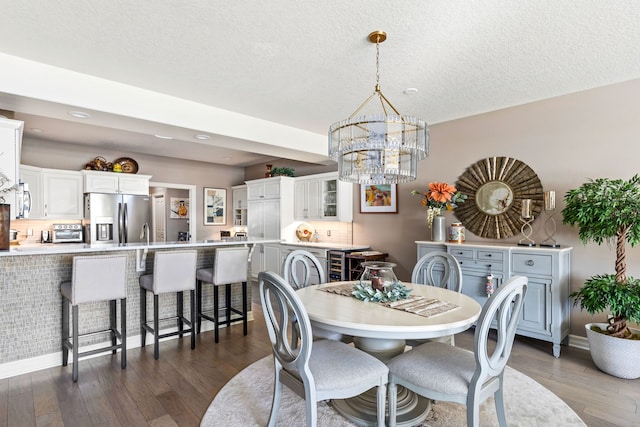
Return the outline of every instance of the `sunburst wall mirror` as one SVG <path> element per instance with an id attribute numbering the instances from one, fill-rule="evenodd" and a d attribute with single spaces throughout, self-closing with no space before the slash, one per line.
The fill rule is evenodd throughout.
<path id="1" fill-rule="evenodd" d="M 523 200 L 530 199 L 532 212 L 535 218 L 541 213 L 543 205 L 543 191 L 541 182 L 535 172 L 527 165 L 519 160 L 507 157 L 491 157 L 481 160 L 469 166 L 456 182 L 456 189 L 469 197 L 467 202 L 459 205 L 454 212 L 455 216 L 463 223 L 466 229 L 480 237 L 495 239 L 503 239 L 511 237 L 519 233 L 522 225 L 521 215 Z"/>

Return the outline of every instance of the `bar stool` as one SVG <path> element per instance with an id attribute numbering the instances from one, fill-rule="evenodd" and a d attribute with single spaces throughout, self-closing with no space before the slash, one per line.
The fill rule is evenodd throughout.
<path id="1" fill-rule="evenodd" d="M 243 334 L 247 336 L 247 278 L 249 247 L 231 247 L 229 248 L 216 248 L 214 256 L 213 268 L 202 268 L 197 270 L 196 275 L 197 282 L 196 286 L 197 302 L 197 334 L 201 329 L 201 322 L 203 318 L 214 323 L 214 342 L 219 343 L 219 324 L 221 323 L 229 327 L 234 321 L 243 320 Z M 213 309 L 203 312 L 202 307 L 202 284 L 213 284 Z M 231 294 L 231 287 L 232 283 L 242 283 L 242 310 L 232 307 Z M 219 289 L 221 285 L 225 285 L 225 307 L 219 307 Z M 222 323 L 219 319 L 219 313 L 221 309 L 225 310 L 227 316 Z M 232 313 L 239 315 L 232 319 Z"/>
<path id="2" fill-rule="evenodd" d="M 94 256 L 73 256 L 73 268 L 71 281 L 62 282 L 60 289 L 62 297 L 62 346 L 63 366 L 68 366 L 68 352 L 72 350 L 72 378 L 75 383 L 78 379 L 78 360 L 80 356 L 86 356 L 111 350 L 114 355 L 117 349 L 121 349 L 121 368 L 126 369 L 126 271 L 127 257 L 123 255 L 118 256 L 110 255 Z M 78 304 L 109 300 L 109 312 L 110 322 L 109 329 L 93 332 L 89 332 L 79 335 Z M 100 334 L 109 332 L 111 337 L 111 345 L 79 353 L 79 338 Z M 121 330 L 117 331 L 116 318 L 116 300 L 121 301 Z M 72 338 L 69 337 L 69 303 L 72 308 Z"/>
<path id="3" fill-rule="evenodd" d="M 186 332 L 191 332 L 191 349 L 195 349 L 195 336 L 193 327 L 195 318 L 195 271 L 197 259 L 197 250 L 179 250 L 171 251 L 155 252 L 153 274 L 142 275 L 139 279 L 140 291 L 141 341 L 142 346 L 146 346 L 146 331 L 154 335 L 154 359 L 159 359 L 159 339 L 177 335 L 181 338 Z M 159 294 L 175 292 L 177 301 L 176 316 L 159 319 Z M 146 297 L 147 291 L 153 292 L 153 328 L 147 321 L 147 310 Z M 178 327 L 177 331 L 160 334 L 160 321 L 165 321 L 175 319 Z M 190 319 L 184 318 L 183 292 L 190 290 Z M 184 324 L 188 325 L 190 329 L 184 329 Z"/>

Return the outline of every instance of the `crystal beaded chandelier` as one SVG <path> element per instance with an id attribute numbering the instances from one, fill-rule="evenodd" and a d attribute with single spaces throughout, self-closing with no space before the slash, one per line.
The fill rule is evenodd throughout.
<path id="1" fill-rule="evenodd" d="M 381 91 L 379 83 L 379 45 L 386 40 L 386 32 L 376 31 L 369 34 L 369 41 L 376 44 L 376 83 L 375 90 L 347 119 L 331 124 L 329 131 L 329 157 L 338 163 L 339 180 L 362 184 L 384 184 L 403 183 L 415 180 L 417 175 L 417 162 L 426 158 L 428 154 L 428 126 L 424 120 L 400 114 Z M 373 98 L 378 98 L 382 109 L 381 114 L 357 115 Z"/>

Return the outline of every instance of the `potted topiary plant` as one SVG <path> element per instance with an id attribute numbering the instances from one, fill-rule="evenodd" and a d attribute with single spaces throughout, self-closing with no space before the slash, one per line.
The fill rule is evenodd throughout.
<path id="1" fill-rule="evenodd" d="M 579 238 L 585 244 L 592 241 L 599 245 L 606 241 L 615 242 L 616 248 L 615 274 L 605 274 L 593 276 L 587 280 L 582 288 L 570 295 L 574 300 L 574 304 L 592 314 L 609 311 L 608 323 L 596 324 L 589 324 L 585 326 L 591 354 L 595 364 L 604 372 L 622 378 L 634 379 L 640 377 L 640 333 L 629 329 L 627 322 L 640 323 L 640 280 L 626 275 L 626 258 L 625 247 L 628 242 L 632 247 L 640 243 L 640 176 L 636 175 L 628 180 L 597 179 L 589 181 L 578 188 L 568 191 L 565 197 L 566 206 L 562 211 L 564 224 L 579 226 Z"/>

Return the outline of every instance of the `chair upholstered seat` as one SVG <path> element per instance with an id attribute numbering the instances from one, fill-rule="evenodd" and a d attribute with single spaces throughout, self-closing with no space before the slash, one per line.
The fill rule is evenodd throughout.
<path id="1" fill-rule="evenodd" d="M 358 382 L 361 378 L 369 376 L 382 378 L 388 375 L 388 368 L 376 358 L 364 352 L 359 352 L 358 357 L 354 358 L 353 347 L 339 341 L 322 339 L 314 341 L 313 348 L 309 362 L 309 367 L 314 378 L 319 400 L 331 398 L 344 398 L 353 396 L 355 392 L 350 390 L 354 383 Z M 378 385 L 377 381 L 372 383 L 372 387 Z M 357 388 L 361 388 L 361 384 L 357 384 Z M 331 369 L 326 368 L 331 365 Z"/>
<path id="2" fill-rule="evenodd" d="M 428 342 L 412 349 L 392 359 L 388 364 L 389 369 L 397 376 L 405 378 L 410 378 L 413 383 L 422 388 L 429 387 L 433 390 L 440 393 L 466 395 L 476 368 L 473 352 L 439 342 Z M 416 369 L 417 365 L 421 369 Z"/>
<path id="3" fill-rule="evenodd" d="M 214 275 L 213 270 L 213 268 L 200 268 L 202 269 L 198 269 L 196 275 L 196 279 L 206 283 L 212 283 Z"/>

